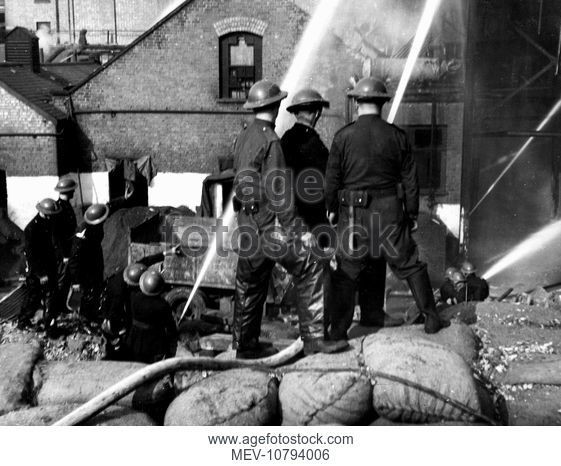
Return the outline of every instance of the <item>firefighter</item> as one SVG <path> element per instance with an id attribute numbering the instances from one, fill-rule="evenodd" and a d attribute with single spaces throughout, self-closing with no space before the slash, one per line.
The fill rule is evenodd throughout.
<path id="1" fill-rule="evenodd" d="M 297 187 L 294 200 L 297 213 L 311 231 L 319 225 L 327 225 L 327 218 L 323 202 L 323 189 L 327 160 L 329 153 L 315 128 L 324 108 L 329 108 L 329 102 L 323 99 L 319 93 L 312 89 L 305 89 L 296 93 L 287 111 L 295 115 L 296 119 L 294 126 L 285 133 L 281 140 L 281 144 L 287 167 L 292 171 L 292 175 Z M 300 188 L 305 182 L 310 186 L 314 186 L 319 196 L 307 198 L 307 190 Z"/>
<path id="2" fill-rule="evenodd" d="M 451 279 L 454 291 L 452 297 L 450 300 L 450 304 L 457 304 L 466 301 L 468 296 L 467 293 L 466 281 L 465 277 L 462 272 L 456 271 L 452 274 Z"/>
<path id="3" fill-rule="evenodd" d="M 323 264 L 310 250 L 314 245 L 312 233 L 304 230 L 301 219 L 298 223 L 292 201 L 294 193 L 289 176 L 281 176 L 287 174 L 286 165 L 280 141 L 274 130 L 281 101 L 288 95 L 275 84 L 263 79 L 251 87 L 244 108 L 252 110 L 256 116 L 253 123 L 243 130 L 237 139 L 234 149 L 234 191 L 239 230 L 247 234 L 240 235 L 239 246 L 240 250 L 236 273 L 236 286 L 234 303 L 233 346 L 237 351 L 237 359 L 251 359 L 263 357 L 276 353 L 276 349 L 259 341 L 262 316 L 272 270 L 276 261 L 293 275 L 298 296 L 297 303 L 300 331 L 306 355 L 317 352 L 335 352 L 346 348 L 347 343 L 324 341 L 323 314 Z M 282 247 L 280 252 L 268 248 L 274 243 Z M 280 228 L 275 227 L 276 220 L 280 223 Z"/>
<path id="4" fill-rule="evenodd" d="M 139 281 L 139 289 L 131 291 L 131 326 L 126 338 L 128 357 L 133 361 L 148 363 L 152 363 L 175 356 L 177 347 L 178 333 L 171 306 L 161 295 L 164 290 L 165 283 L 161 275 L 157 271 L 149 270 L 143 273 Z"/>
<path id="5" fill-rule="evenodd" d="M 469 301 L 484 301 L 489 295 L 489 287 L 486 280 L 477 276 L 477 268 L 471 263 L 467 261 L 461 265 L 461 271 L 464 275 L 466 279 L 467 299 Z"/>
<path id="6" fill-rule="evenodd" d="M 440 300 L 444 303 L 448 304 L 452 304 L 456 298 L 456 291 L 454 285 L 453 278 L 454 274 L 458 273 L 460 271 L 455 267 L 450 267 L 446 269 L 444 281 L 440 288 Z"/>
<path id="7" fill-rule="evenodd" d="M 96 322 L 100 321 L 100 302 L 103 285 L 104 262 L 103 258 L 102 243 L 104 233 L 103 225 L 109 214 L 109 207 L 105 204 L 93 204 L 85 211 L 84 218 L 85 226 L 74 236 L 71 255 L 68 266 L 73 291 L 82 293 L 80 308 L 80 314 L 89 321 Z"/>
<path id="8" fill-rule="evenodd" d="M 56 202 L 61 210 L 60 214 L 56 216 L 55 229 L 55 236 L 57 243 L 57 256 L 58 261 L 57 268 L 58 278 L 57 276 L 59 293 L 62 300 L 67 296 L 70 287 L 70 283 L 68 271 L 68 263 L 71 253 L 73 237 L 76 232 L 77 224 L 75 212 L 70 201 L 73 198 L 76 187 L 76 182 L 70 177 L 60 178 L 54 190 L 59 193 L 59 197 Z M 65 302 L 57 303 L 62 309 Z"/>
<path id="9" fill-rule="evenodd" d="M 38 213 L 24 229 L 24 248 L 26 260 L 26 284 L 27 292 L 18 319 L 18 327 L 22 329 L 30 326 L 32 317 L 39 308 L 43 309 L 43 321 L 48 334 L 52 334 L 56 328 L 56 318 L 58 313 L 57 304 L 61 302 L 58 295 L 57 280 L 57 262 L 56 245 L 54 233 L 54 224 L 61 209 L 53 199 L 47 198 L 35 205 Z"/>
<path id="10" fill-rule="evenodd" d="M 112 359 L 117 360 L 126 357 L 122 343 L 127 330 L 130 326 L 131 317 L 130 304 L 130 291 L 138 288 L 141 275 L 152 265 L 164 260 L 165 256 L 174 254 L 181 255 L 181 249 L 177 246 L 163 252 L 148 256 L 123 268 L 119 268 L 107 279 L 101 301 L 101 315 L 105 318 L 101 326 L 107 340 L 106 351 L 106 359 Z"/>
<path id="11" fill-rule="evenodd" d="M 362 272 L 372 260 L 383 257 L 397 277 L 408 282 L 418 308 L 425 316 L 425 333 L 435 333 L 448 324 L 442 321 L 437 313 L 433 293 L 425 263 L 419 260 L 417 247 L 411 235 L 417 228 L 417 218 L 419 206 L 419 190 L 415 163 L 404 132 L 395 126 L 387 123 L 381 117 L 382 106 L 391 98 L 382 82 L 368 77 L 360 80 L 349 95 L 357 101 L 358 119 L 340 130 L 334 137 L 328 161 L 326 180 L 326 204 L 330 221 L 338 224 L 338 238 L 340 242 L 337 259 L 338 265 L 332 280 L 333 293 L 331 319 L 331 337 L 337 339 L 346 338 L 353 316 L 352 311 L 348 305 L 353 299 L 356 285 Z"/>

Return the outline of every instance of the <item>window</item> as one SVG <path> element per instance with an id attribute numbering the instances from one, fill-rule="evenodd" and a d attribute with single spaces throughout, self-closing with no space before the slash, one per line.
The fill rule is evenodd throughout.
<path id="1" fill-rule="evenodd" d="M 248 92 L 251 86 L 262 77 L 262 38 L 254 34 L 243 32 L 238 32 L 226 35 L 220 38 L 220 97 L 230 99 L 245 100 Z"/>
<path id="2" fill-rule="evenodd" d="M 51 29 L 51 22 L 48 22 L 45 21 L 41 22 L 36 22 L 36 31 L 43 30 L 50 33 Z"/>
<path id="3" fill-rule="evenodd" d="M 441 187 L 443 179 L 442 173 L 442 169 L 446 148 L 446 126 L 417 125 L 419 126 L 404 126 L 403 128 L 406 132 L 412 147 L 412 152 L 416 161 L 420 188 L 437 190 Z"/>

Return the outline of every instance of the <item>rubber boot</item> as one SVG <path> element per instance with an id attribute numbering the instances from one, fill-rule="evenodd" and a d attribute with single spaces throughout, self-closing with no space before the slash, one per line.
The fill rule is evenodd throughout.
<path id="1" fill-rule="evenodd" d="M 441 319 L 437 312 L 434 297 L 427 270 L 423 269 L 407 278 L 408 283 L 418 308 L 426 316 L 425 325 L 425 333 L 430 334 L 436 333 L 441 329 L 449 326 L 450 323 Z"/>

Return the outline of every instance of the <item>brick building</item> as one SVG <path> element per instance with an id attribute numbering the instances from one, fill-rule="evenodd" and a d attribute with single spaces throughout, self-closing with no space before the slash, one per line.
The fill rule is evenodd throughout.
<path id="1" fill-rule="evenodd" d="M 72 148 L 72 129 L 65 110 L 54 105 L 54 95 L 67 95 L 67 90 L 90 74 L 97 65 L 85 64 L 40 65 L 37 40 L 34 34 L 22 28 L 16 28 L 9 33 L 7 39 L 7 57 L 15 62 L 0 64 L 0 184 L 5 185 L 7 199 L 0 199 L 0 205 L 7 205 L 10 218 L 22 228 L 34 214 L 34 206 L 38 199 L 54 194 L 53 189 L 59 174 L 68 172 L 71 165 L 69 158 Z"/>
<path id="2" fill-rule="evenodd" d="M 155 23 L 177 0 L 15 0 L 5 0 L 6 6 L 6 26 L 8 31 L 18 26 L 36 31 L 42 26 L 48 27 L 53 35 L 58 36 L 62 43 L 66 42 L 77 43 L 81 29 L 88 29 L 88 42 L 93 43 L 113 43 L 128 44 Z"/>

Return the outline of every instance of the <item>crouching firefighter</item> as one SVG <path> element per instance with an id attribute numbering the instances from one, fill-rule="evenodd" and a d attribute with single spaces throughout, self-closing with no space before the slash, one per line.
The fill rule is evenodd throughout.
<path id="1" fill-rule="evenodd" d="M 314 242 L 312 234 L 303 229 L 303 222 L 296 222 L 291 179 L 286 176 L 287 171 L 280 141 L 274 130 L 275 121 L 279 111 L 280 103 L 288 95 L 275 84 L 264 79 L 253 85 L 249 92 L 244 108 L 253 110 L 256 119 L 238 136 L 234 150 L 234 167 L 236 174 L 234 182 L 235 204 L 239 228 L 239 259 L 237 264 L 233 330 L 233 346 L 237 351 L 237 358 L 250 359 L 265 357 L 275 353 L 276 349 L 259 341 L 262 316 L 272 270 L 276 261 L 284 267 L 293 275 L 298 296 L 297 307 L 301 337 L 304 342 L 304 350 L 307 354 L 319 352 L 333 353 L 348 347 L 346 342 L 325 341 L 323 325 L 324 298 L 323 289 L 323 263 L 310 252 Z M 280 250 L 267 246 L 275 244 Z M 280 229 L 274 226 L 278 219 Z"/>
<path id="2" fill-rule="evenodd" d="M 141 276 L 139 282 L 139 290 L 131 290 L 131 326 L 126 338 L 127 353 L 131 361 L 143 362 L 149 364 L 175 356 L 178 342 L 178 331 L 171 307 L 162 295 L 165 287 L 165 283 L 162 277 L 156 270 L 146 270 Z"/>
<path id="3" fill-rule="evenodd" d="M 328 161 L 326 180 L 326 204 L 331 223 L 338 225 L 337 231 L 340 246 L 337 254 L 338 267 L 332 276 L 331 323 L 331 339 L 345 339 L 353 318 L 353 299 L 358 281 L 371 262 L 383 257 L 397 277 L 408 282 L 419 311 L 425 315 L 425 333 L 435 333 L 448 324 L 440 320 L 437 313 L 433 293 L 425 263 L 419 260 L 417 246 L 411 234 L 417 227 L 416 219 L 419 207 L 419 190 L 415 162 L 404 132 L 395 126 L 387 123 L 380 117 L 383 104 L 391 98 L 382 82 L 368 77 L 360 80 L 349 95 L 357 100 L 358 119 L 340 130 L 334 137 Z M 399 184 L 403 186 L 403 196 L 399 196 Z"/>

